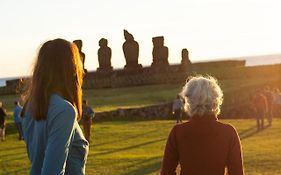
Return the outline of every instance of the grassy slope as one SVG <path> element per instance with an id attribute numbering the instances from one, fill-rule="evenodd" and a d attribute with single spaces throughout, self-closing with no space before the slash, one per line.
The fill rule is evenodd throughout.
<path id="1" fill-rule="evenodd" d="M 158 174 L 166 139 L 169 132 L 174 123 L 173 121 L 152 121 L 130 122 L 122 121 L 124 122 L 105 122 L 95 124 L 92 129 L 92 142 L 86 170 L 87 174 L 104 175 L 131 175 Z M 281 129 L 281 119 L 276 119 L 272 126 L 260 132 L 255 132 L 255 120 L 222 120 L 224 122 L 233 124 L 237 129 L 241 137 L 244 155 L 245 170 L 247 175 L 277 175 L 281 173 L 281 146 L 281 141 L 280 137 Z M 9 134 L 5 142 L 0 142 L 0 174 L 27 174 L 30 165 L 27 158 L 26 150 L 22 141 L 17 141 L 17 136 L 13 128 L 8 129 Z"/>
<path id="2" fill-rule="evenodd" d="M 108 122 L 96 124 L 93 129 L 94 137 L 94 143 L 91 147 L 87 168 L 88 174 L 119 174 L 123 175 L 130 174 L 153 174 L 159 170 L 162 155 L 166 137 L 170 129 L 174 123 L 170 121 L 148 121 L 146 122 Z M 255 125 L 255 121 L 245 120 L 236 120 L 226 121 L 234 124 L 242 135 L 245 161 L 245 167 L 247 174 L 281 174 L 281 153 L 281 141 L 280 137 L 281 129 L 281 120 L 279 119 L 272 127 L 267 129 L 263 132 L 251 134 Z M 179 83 L 172 85 L 158 85 L 137 87 L 110 89 L 86 90 L 83 94 L 89 99 L 90 105 L 94 106 L 95 111 L 106 111 L 119 108 L 123 108 L 143 106 L 172 100 L 182 87 Z M 0 142 L 0 174 L 26 174 L 29 168 L 29 164 L 23 142 L 17 142 L 14 127 L 7 129 L 8 138 L 6 142 Z M 254 78 L 248 75 L 244 77 L 241 73 L 241 78 L 237 79 L 225 79 L 220 82 L 225 95 L 225 99 L 224 104 L 228 106 L 236 105 L 245 99 L 251 90 L 265 84 L 276 84 L 281 81 L 279 76 L 258 76 Z M 19 96 L 9 95 L 7 96 L 0 96 L 0 102 L 2 100 L 10 115 L 13 108 L 13 101 L 18 99 Z M 252 72 L 261 74 L 262 71 L 255 68 Z M 7 123 L 12 121 L 10 116 Z M 250 137 L 245 136 L 250 135 Z"/>
<path id="3" fill-rule="evenodd" d="M 123 88 L 101 89 L 88 90 L 84 90 L 84 97 L 89 100 L 89 105 L 94 106 L 95 112 L 107 111 L 122 108 L 139 107 L 153 104 L 158 103 L 168 102 L 172 100 L 176 97 L 176 94 L 180 92 L 183 84 L 163 84 L 161 85 L 154 85 L 133 87 Z M 258 77 L 254 79 L 252 78 L 250 79 L 246 77 L 238 79 L 232 79 L 220 80 L 219 82 L 224 92 L 224 105 L 228 106 L 235 105 L 233 102 L 237 102 L 244 101 L 256 87 L 263 87 L 264 84 L 277 84 L 279 80 L 277 76 L 271 77 Z M 13 102 L 19 99 L 19 95 L 6 95 L 4 96 L 0 96 L 0 101 L 2 101 L 5 108 L 10 112 L 12 111 L 13 107 Z"/>

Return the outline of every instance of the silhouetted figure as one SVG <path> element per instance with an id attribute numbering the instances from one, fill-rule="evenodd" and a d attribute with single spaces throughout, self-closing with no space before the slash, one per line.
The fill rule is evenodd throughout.
<path id="1" fill-rule="evenodd" d="M 264 128 L 264 119 L 268 110 L 268 107 L 267 100 L 264 94 L 262 93 L 261 89 L 257 89 L 253 97 L 252 98 L 252 103 L 254 111 L 254 114 L 256 118 L 257 124 L 257 130 L 260 130 Z"/>
<path id="2" fill-rule="evenodd" d="M 191 65 L 191 62 L 189 58 L 189 53 L 187 49 L 185 47 L 183 50 L 182 48 L 181 57 L 182 57 L 181 64 L 184 65 Z"/>
<path id="3" fill-rule="evenodd" d="M 154 37 L 152 38 L 153 46 L 153 50 L 152 55 L 153 53 L 153 58 L 152 67 L 165 67 L 169 66 L 168 57 L 168 47 L 164 46 L 164 37 L 162 36 L 158 36 L 160 37 Z"/>
<path id="4" fill-rule="evenodd" d="M 84 134 L 85 137 L 90 144 L 91 132 L 91 128 L 92 120 L 94 116 L 95 113 L 94 112 L 92 108 L 88 105 L 88 101 L 87 100 L 83 100 L 82 112 L 82 116 L 81 123 L 83 124 Z"/>
<path id="5" fill-rule="evenodd" d="M 183 104 L 181 99 L 179 95 L 177 95 L 177 97 L 173 102 L 172 112 L 175 119 L 176 119 L 176 123 L 182 123 L 182 116 Z"/>
<path id="6" fill-rule="evenodd" d="M 103 38 L 102 37 L 99 41 L 99 44 L 100 48 L 98 49 L 98 53 L 99 69 L 98 67 L 97 71 L 102 72 L 109 72 L 113 70 L 113 67 L 111 65 L 111 60 L 112 52 L 110 47 L 108 47 L 108 43 L 107 39 Z"/>
<path id="7" fill-rule="evenodd" d="M 268 108 L 266 116 L 268 121 L 269 126 L 273 125 L 272 124 L 273 112 L 273 100 L 274 96 L 272 91 L 271 91 L 269 86 L 266 86 L 264 89 L 263 94 L 265 95 L 267 102 L 268 106 L 267 104 Z"/>
<path id="8" fill-rule="evenodd" d="M 128 70 L 132 70 L 137 69 L 142 67 L 142 65 L 140 64 L 138 64 L 139 50 L 139 46 L 138 42 L 135 41 L 133 35 L 131 34 L 126 30 L 124 30 L 124 37 L 126 41 L 124 42 L 123 46 L 123 50 L 126 61 L 126 65 L 125 65 L 124 69 Z"/>
<path id="9" fill-rule="evenodd" d="M 23 139 L 22 130 L 22 123 L 20 115 L 22 110 L 22 105 L 21 107 L 18 101 L 15 101 L 14 103 L 15 107 L 13 115 L 14 117 L 14 124 L 17 130 L 19 135 L 18 139 L 21 140 Z"/>
<path id="10" fill-rule="evenodd" d="M 0 102 L 0 141 L 4 141 L 5 139 L 5 117 L 7 116 L 6 111 L 2 106 L 2 102 Z"/>
<path id="11" fill-rule="evenodd" d="M 273 113 L 274 117 L 280 117 L 281 115 L 280 116 L 281 112 L 281 93 L 279 89 L 277 88 L 276 87 L 273 91 Z"/>
<path id="12" fill-rule="evenodd" d="M 85 63 L 85 53 L 82 52 L 82 48 L 83 44 L 82 40 L 74 40 L 73 43 L 75 43 L 78 48 L 81 60 L 83 64 L 83 68 L 85 72 L 87 72 L 87 68 L 86 70 L 84 65 Z"/>

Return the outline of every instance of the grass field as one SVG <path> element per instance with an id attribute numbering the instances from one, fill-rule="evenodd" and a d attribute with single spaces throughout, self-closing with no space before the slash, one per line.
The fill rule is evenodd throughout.
<path id="1" fill-rule="evenodd" d="M 143 121 L 135 122 L 120 121 L 116 122 L 105 122 L 94 124 L 92 128 L 92 143 L 90 146 L 90 153 L 88 159 L 86 170 L 87 174 L 100 175 L 149 175 L 158 174 L 161 164 L 166 139 L 170 130 L 174 126 L 174 121 Z M 281 119 L 275 119 L 272 127 L 269 127 L 260 132 L 256 132 L 255 124 L 255 120 L 221 120 L 226 123 L 230 123 L 236 127 L 242 140 L 245 171 L 247 175 L 281 175 Z M 6 141 L 0 143 L 0 175 L 15 174 L 23 175 L 28 173 L 30 165 L 27 156 L 24 141 L 17 141 L 17 135 L 14 128 L 10 127 L 7 131 L 8 135 Z"/>
<path id="2" fill-rule="evenodd" d="M 95 111 L 98 112 L 114 110 L 120 108 L 125 108 L 140 107 L 159 103 L 163 103 L 172 101 L 181 90 L 183 85 L 181 84 L 163 84 L 159 85 L 152 85 L 132 87 L 120 88 L 102 89 L 84 90 L 84 97 L 89 100 L 90 106 L 93 106 Z M 251 94 L 251 92 L 255 90 L 255 88 L 262 87 L 269 84 L 276 87 L 280 85 L 280 76 L 272 76 L 270 77 L 261 77 L 251 78 L 245 77 L 237 79 L 227 79 L 219 81 L 220 84 L 224 93 L 224 102 L 222 108 L 244 103 L 246 99 L 248 99 Z M 0 97 L 0 101 L 2 101 L 5 108 L 10 112 L 13 110 L 13 102 L 19 99 L 19 95 L 5 95 Z"/>
<path id="3" fill-rule="evenodd" d="M 86 172 L 90 175 L 146 175 L 158 174 L 160 167 L 166 139 L 170 130 L 174 126 L 174 121 L 115 121 L 113 122 L 107 122 L 95 123 L 92 129 L 92 142 L 88 159 Z M 281 119 L 275 119 L 272 126 L 260 132 L 256 132 L 254 120 L 223 120 L 223 122 L 230 123 L 236 127 L 241 137 L 244 154 L 245 171 L 247 175 L 281 175 Z M 85 90 L 84 95 L 96 112 L 100 112 L 123 108 L 139 107 L 159 103 L 168 102 L 174 99 L 176 95 L 181 89 L 181 84 L 168 84 L 164 85 L 156 85 L 135 87 L 108 89 Z M 8 125 L 6 141 L 0 143 L 0 175 L 19 174 L 19 175 L 28 173 L 30 166 L 27 156 L 25 146 L 23 141 L 18 141 L 16 132 L 12 124 L 12 119 L 13 101 L 19 99 L 19 95 L 7 95 L 0 96 L 0 100 L 8 111 L 9 116 L 7 120 Z M 265 85 L 280 86 L 280 77 L 275 74 L 271 76 L 263 76 L 260 71 L 252 70 L 253 74 L 258 71 L 261 75 L 255 77 L 247 75 L 237 79 L 224 79 L 219 82 L 224 92 L 224 103 L 222 108 L 231 107 L 244 103 L 254 89 Z"/>

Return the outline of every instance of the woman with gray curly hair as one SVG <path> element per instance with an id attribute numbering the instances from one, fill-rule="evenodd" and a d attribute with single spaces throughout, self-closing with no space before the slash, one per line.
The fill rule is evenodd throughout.
<path id="1" fill-rule="evenodd" d="M 196 76 L 189 79 L 181 93 L 185 100 L 185 109 L 191 117 L 190 121 L 175 126 L 171 131 L 167 141 L 163 160 L 162 164 L 161 175 L 176 175 L 176 168 L 179 163 L 181 167 L 181 174 L 186 175 L 225 175 L 225 167 L 229 175 L 244 175 L 241 146 L 239 137 L 233 126 L 219 122 L 217 118 L 220 112 L 220 107 L 223 101 L 223 93 L 215 78 L 211 77 Z"/>

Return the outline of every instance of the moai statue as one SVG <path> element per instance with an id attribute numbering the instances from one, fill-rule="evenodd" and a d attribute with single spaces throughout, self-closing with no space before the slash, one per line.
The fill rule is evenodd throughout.
<path id="1" fill-rule="evenodd" d="M 74 40 L 73 43 L 76 44 L 77 48 L 78 48 L 81 60 L 83 64 L 83 68 L 85 72 L 87 72 L 87 68 L 86 70 L 84 65 L 85 61 L 85 53 L 82 52 L 82 48 L 83 44 L 82 40 Z"/>
<path id="2" fill-rule="evenodd" d="M 113 67 L 111 65 L 111 54 L 112 56 L 111 48 L 107 46 L 108 42 L 107 39 L 103 38 L 102 37 L 99 41 L 99 44 L 100 48 L 98 50 L 98 54 L 99 68 L 96 70 L 99 72 L 109 72 L 113 70 Z"/>
<path id="3" fill-rule="evenodd" d="M 126 41 L 124 42 L 123 46 L 123 50 L 126 61 L 126 65 L 124 67 L 125 70 L 134 70 L 140 68 L 142 68 L 142 65 L 140 64 L 138 64 L 139 50 L 139 46 L 138 42 L 135 41 L 133 35 L 131 34 L 126 30 L 124 30 L 124 37 Z"/>
<path id="4" fill-rule="evenodd" d="M 169 66 L 168 57 L 168 47 L 164 46 L 164 37 L 162 36 L 157 36 L 159 37 L 154 37 L 152 38 L 153 46 L 153 51 L 152 53 L 153 57 L 153 61 L 151 66 L 154 67 L 165 67 Z"/>
<path id="5" fill-rule="evenodd" d="M 182 48 L 181 57 L 182 55 L 181 66 L 181 70 L 186 72 L 190 72 L 191 70 L 191 66 L 192 64 L 189 58 L 189 53 L 187 49 L 185 47 L 183 50 Z"/>
<path id="6" fill-rule="evenodd" d="M 191 65 L 191 62 L 189 58 L 189 53 L 187 49 L 185 48 L 183 49 L 182 50 L 181 54 L 182 58 L 181 63 L 183 65 Z"/>

